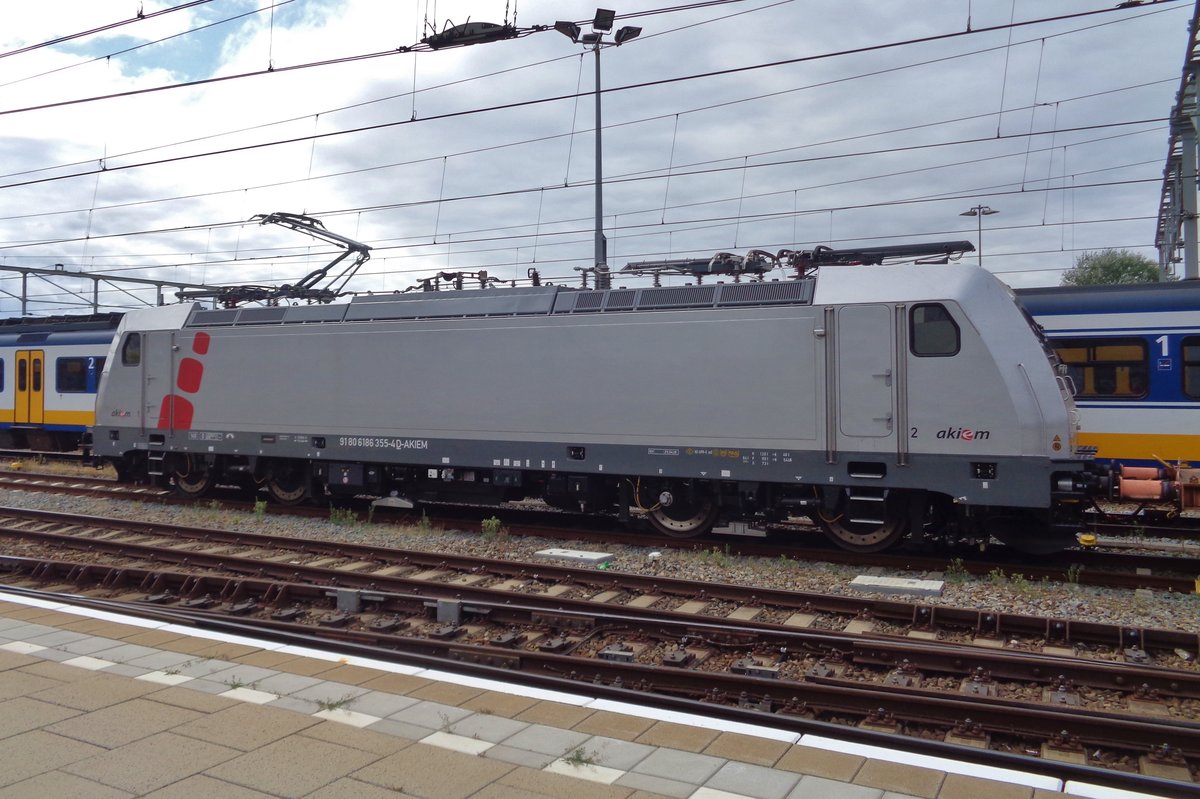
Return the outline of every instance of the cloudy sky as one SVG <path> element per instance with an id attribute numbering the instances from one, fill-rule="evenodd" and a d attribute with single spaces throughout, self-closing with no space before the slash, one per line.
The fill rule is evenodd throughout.
<path id="1" fill-rule="evenodd" d="M 575 285 L 593 253 L 594 55 L 552 29 L 509 40 L 432 52 L 402 52 L 432 31 L 469 21 L 510 23 L 524 30 L 572 19 L 589 31 L 596 6 L 543 0 L 209 0 L 58 0 L 8 4 L 0 37 L 0 264 L 215 285 L 292 282 L 332 259 L 335 249 L 300 234 L 253 221 L 254 215 L 282 211 L 318 216 L 328 229 L 372 246 L 372 258 L 347 287 L 360 291 L 402 290 L 438 270 L 484 271 L 505 280 L 523 280 L 532 266 L 547 280 Z M 647 1 L 617 8 L 616 27 L 639 26 L 641 37 L 603 51 L 604 222 L 610 264 L 762 249 L 865 246 L 978 237 L 977 220 L 960 213 L 981 204 L 1000 212 L 983 218 L 983 264 L 1012 286 L 1055 285 L 1081 252 L 1113 247 L 1157 257 L 1152 245 L 1168 136 L 1166 125 L 1183 63 L 1192 4 L 1181 0 L 1115 10 L 1116 0 L 926 0 L 916 3 L 845 0 L 750 0 L 673 4 Z M 93 283 L 66 275 L 29 282 L 29 314 L 86 310 Z M 153 303 L 153 293 L 130 284 L 99 284 L 103 310 Z M 0 316 L 20 314 L 21 277 L 0 272 Z"/>

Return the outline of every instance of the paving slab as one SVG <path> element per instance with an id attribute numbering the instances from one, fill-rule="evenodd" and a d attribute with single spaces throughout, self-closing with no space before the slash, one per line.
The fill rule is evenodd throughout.
<path id="1" fill-rule="evenodd" d="M 228 668 L 208 674 L 206 678 L 213 681 L 224 683 L 234 688 L 240 685 L 256 687 L 260 681 L 278 674 L 275 670 L 252 666 L 240 663 L 234 663 Z"/>
<path id="2" fill-rule="evenodd" d="M 542 769 L 559 758 L 555 755 L 534 752 L 524 749 L 498 744 L 486 750 L 481 756 L 516 765 L 537 769 Z"/>
<path id="3" fill-rule="evenodd" d="M 435 728 L 427 727 L 394 719 L 384 719 L 370 725 L 365 731 L 378 733 L 405 739 L 411 742 L 418 741 L 437 731 Z"/>
<path id="4" fill-rule="evenodd" d="M 936 797 L 946 775 L 940 771 L 904 764 L 872 759 L 868 759 L 854 777 L 854 783 L 871 787 L 932 799 Z"/>
<path id="5" fill-rule="evenodd" d="M 394 790 L 347 777 L 335 781 L 308 795 L 307 799 L 426 799 L 400 790 Z"/>
<path id="6" fill-rule="evenodd" d="M 199 712 L 139 698 L 106 707 L 55 723 L 46 727 L 47 731 L 109 748 L 115 748 L 193 720 L 201 716 Z"/>
<path id="7" fill-rule="evenodd" d="M 572 797 L 576 799 L 624 799 L 629 793 L 628 789 L 610 787 L 612 782 L 622 776 L 621 772 L 599 766 L 576 766 L 557 761 L 549 767 L 540 771 L 525 769 L 516 769 L 503 776 L 495 783 L 496 787 L 505 787 L 518 791 L 528 791 L 551 797 Z"/>
<path id="8" fill-rule="evenodd" d="M 495 781 L 516 767 L 510 764 L 484 757 L 473 756 L 434 747 L 417 744 L 359 769 L 349 776 L 382 787 L 440 799 L 464 799 L 475 794 L 485 786 Z"/>
<path id="9" fill-rule="evenodd" d="M 63 767 L 64 771 L 84 777 L 136 795 L 141 795 L 173 783 L 240 755 L 239 750 L 202 741 L 165 731 Z"/>
<path id="10" fill-rule="evenodd" d="M 245 752 L 269 744 L 319 723 L 315 718 L 290 711 L 244 703 L 238 703 L 232 706 L 195 719 L 173 728 L 173 732 L 195 739 L 217 744 Z"/>
<path id="11" fill-rule="evenodd" d="M 529 723 L 515 720 L 501 716 L 496 716 L 479 713 L 474 713 L 449 725 L 448 730 L 457 735 L 476 738 L 493 743 L 499 743 L 530 727 Z"/>
<path id="12" fill-rule="evenodd" d="M 364 730 L 329 721 L 319 720 L 317 723 L 303 729 L 299 734 L 308 737 L 373 753 L 382 756 L 389 755 L 414 744 L 414 741 L 398 736 L 385 734 L 371 730 Z"/>
<path id="13" fill-rule="evenodd" d="M 420 700 L 407 696 L 371 690 L 358 696 L 353 700 L 352 709 L 358 712 L 375 716 L 381 719 L 390 716 L 399 711 L 417 704 Z"/>
<path id="14" fill-rule="evenodd" d="M 379 758 L 376 754 L 302 736 L 294 736 L 251 751 L 206 770 L 207 775 L 245 787 L 282 797 L 300 797 L 368 765 Z"/>
<path id="15" fill-rule="evenodd" d="M 977 799 L 982 796 L 991 799 L 1031 799 L 1035 790 L 1027 786 L 1006 783 L 958 774 L 947 774 L 938 794 L 938 799 Z"/>
<path id="16" fill-rule="evenodd" d="M 575 731 L 587 733 L 630 741 L 634 741 L 656 723 L 653 719 L 632 715 L 601 710 L 597 710 L 572 727 Z"/>
<path id="17" fill-rule="evenodd" d="M 631 769 L 655 751 L 654 747 L 633 743 L 629 741 L 603 736 L 593 736 L 579 745 L 579 749 L 590 759 L 599 765 L 616 769 L 627 770 Z"/>
<path id="18" fill-rule="evenodd" d="M 461 703 L 460 707 L 480 713 L 513 718 L 538 703 L 537 699 L 511 694 L 506 694 L 495 691 L 485 691 Z"/>
<path id="19" fill-rule="evenodd" d="M 518 720 L 570 729 L 581 723 L 595 712 L 590 709 L 562 703 L 549 701 L 540 701 L 515 716 Z"/>
<path id="20" fill-rule="evenodd" d="M 447 729 L 453 724 L 471 715 L 471 711 L 451 705 L 446 705 L 439 703 L 422 701 L 389 715 L 388 719 L 433 730 Z"/>
<path id="21" fill-rule="evenodd" d="M 322 681 L 314 685 L 288 695 L 292 699 L 306 700 L 319 705 L 329 705 L 338 703 L 345 707 L 353 707 L 353 699 L 369 692 L 369 690 L 358 686 L 342 683 Z"/>
<path id="22" fill-rule="evenodd" d="M 702 785 L 727 762 L 723 759 L 700 754 L 669 749 L 658 749 L 638 763 L 631 771 L 658 777 L 690 782 L 697 786 Z"/>
<path id="23" fill-rule="evenodd" d="M 452 705 L 461 705 L 483 693 L 483 689 L 467 685 L 458 685 L 450 682 L 432 681 L 426 685 L 412 690 L 407 694 L 418 699 Z"/>
<path id="24" fill-rule="evenodd" d="M 274 796 L 201 774 L 190 777 L 146 795 L 143 799 L 195 799 L 200 796 L 206 799 L 278 799 Z"/>
<path id="25" fill-rule="evenodd" d="M 169 705 L 207 713 L 211 713 L 238 704 L 236 701 L 218 696 L 172 686 L 169 686 L 142 697 L 147 700 L 159 702 Z"/>
<path id="26" fill-rule="evenodd" d="M 314 677 L 292 674 L 284 672 L 276 672 L 275 674 L 256 681 L 256 689 L 269 692 L 281 696 L 289 696 L 322 683 L 323 681 Z"/>
<path id="27" fill-rule="evenodd" d="M 701 728 L 670 722 L 659 722 L 655 724 L 635 740 L 639 743 L 693 752 L 701 752 L 711 744 L 720 734 L 719 730 Z"/>
<path id="28" fill-rule="evenodd" d="M 132 663 L 141 658 L 155 657 L 163 658 L 165 654 L 161 649 L 125 642 L 117 642 L 114 646 L 91 653 L 96 656 L 118 663 Z M 173 664 L 187 660 L 187 657 L 180 660 L 177 655 L 170 659 Z"/>
<path id="29" fill-rule="evenodd" d="M 726 732 L 720 734 L 702 751 L 705 754 L 757 765 L 772 767 L 791 747 L 791 743 L 737 733 Z"/>
<path id="30" fill-rule="evenodd" d="M 502 742 L 508 746 L 561 757 L 575 750 L 592 737 L 587 734 L 543 725 L 532 724 Z"/>
<path id="31" fill-rule="evenodd" d="M 785 771 L 777 771 L 761 766 L 733 761 L 728 761 L 704 783 L 704 787 L 760 799 L 784 799 L 800 781 L 800 775 Z"/>
<path id="32" fill-rule="evenodd" d="M 23 654 L 0 649 L 0 672 L 12 669 L 20 668 L 41 662 L 41 660 L 34 655 Z"/>
<path id="33" fill-rule="evenodd" d="M 88 634 L 68 630 L 56 629 L 52 629 L 52 631 L 34 638 L 25 638 L 24 640 L 50 648 L 55 648 L 60 647 L 65 644 L 76 642 L 90 638 Z"/>
<path id="34" fill-rule="evenodd" d="M 794 744 L 775 764 L 775 768 L 788 770 L 824 778 L 832 781 L 851 782 L 867 759 L 858 755 L 830 751 L 826 749 Z"/>
<path id="35" fill-rule="evenodd" d="M 637 772 L 628 772 L 613 783 L 613 787 L 625 787 L 664 796 L 673 797 L 677 799 L 689 799 L 697 790 L 696 784 Z"/>
<path id="36" fill-rule="evenodd" d="M 883 799 L 885 793 L 881 789 L 858 785 L 850 784 L 806 774 L 788 795 L 786 799 Z"/>
<path id="37" fill-rule="evenodd" d="M 135 795 L 76 775 L 61 771 L 50 771 L 35 776 L 17 783 L 0 788 L 0 799 L 29 799 L 33 797 L 43 797 L 49 799 L 128 799 Z"/>
<path id="38" fill-rule="evenodd" d="M 122 642 L 109 638 L 89 636 L 76 641 L 71 642 L 58 646 L 62 650 L 80 655 L 96 655 L 96 653 L 122 645 Z"/>
<path id="39" fill-rule="evenodd" d="M 6 700 L 21 696 L 25 696 L 62 685 L 60 681 L 34 673 L 30 673 L 20 669 L 13 669 L 0 680 L 0 701 Z"/>
<path id="40" fill-rule="evenodd" d="M 77 709 L 32 699 L 28 697 L 16 697 L 12 699 L 0 702 L 0 739 L 25 732 L 80 715 L 83 713 Z"/>
<path id="41" fill-rule="evenodd" d="M 11 785 L 90 757 L 104 751 L 102 747 L 39 730 L 34 730 L 0 740 L 0 763 L 4 764 L 0 771 L 0 785 Z"/>

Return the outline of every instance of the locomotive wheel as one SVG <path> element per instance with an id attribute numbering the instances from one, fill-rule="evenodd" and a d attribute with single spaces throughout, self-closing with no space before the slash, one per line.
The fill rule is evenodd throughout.
<path id="1" fill-rule="evenodd" d="M 272 500 L 281 505 L 295 505 L 303 502 L 307 495 L 307 483 L 303 469 L 295 468 L 284 468 L 266 480 L 266 486 L 268 494 Z"/>
<path id="2" fill-rule="evenodd" d="M 190 455 L 185 457 L 184 468 L 175 472 L 174 477 L 174 487 L 177 493 L 190 498 L 197 498 L 206 495 L 212 488 L 215 482 L 209 469 L 202 463 L 195 460 Z"/>
<path id="3" fill-rule="evenodd" d="M 718 504 L 710 497 L 702 497 L 690 500 L 679 497 L 674 500 L 670 506 L 660 506 L 648 513 L 647 518 L 656 530 L 668 536 L 678 538 L 687 538 L 699 536 L 711 530 L 718 514 Z"/>
<path id="4" fill-rule="evenodd" d="M 900 494 L 894 492 L 883 502 L 879 503 L 882 518 L 855 520 L 850 516 L 849 505 L 854 501 L 844 497 L 840 503 L 836 515 L 830 516 L 825 513 L 818 513 L 815 518 L 823 532 L 840 547 L 849 551 L 866 553 L 884 550 L 901 539 L 906 531 L 906 519 L 902 511 L 904 503 L 900 502 Z"/>

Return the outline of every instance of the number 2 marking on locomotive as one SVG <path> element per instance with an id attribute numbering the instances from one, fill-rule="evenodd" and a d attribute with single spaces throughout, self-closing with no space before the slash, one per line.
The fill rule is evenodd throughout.
<path id="1" fill-rule="evenodd" d="M 918 437 L 918 428 L 916 427 L 912 427 L 910 433 L 910 438 L 914 438 Z"/>

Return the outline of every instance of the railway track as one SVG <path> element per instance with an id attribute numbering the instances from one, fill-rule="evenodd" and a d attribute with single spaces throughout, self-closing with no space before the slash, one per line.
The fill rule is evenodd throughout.
<path id="1" fill-rule="evenodd" d="M 572 522 L 578 521 L 566 514 L 506 508 L 501 512 L 514 521 L 507 527 L 510 533 L 578 541 L 592 541 L 600 545 L 620 544 L 666 548 L 718 550 L 726 554 L 788 558 L 803 562 L 827 562 L 908 572 L 1017 576 L 1025 581 L 1050 581 L 1119 588 L 1194 593 L 1200 576 L 1200 546 L 1190 546 L 1187 540 L 1163 549 L 1164 554 L 1144 551 L 1155 546 L 1138 539 L 1099 539 L 1104 548 L 1083 548 L 1038 557 L 1035 561 L 1002 545 L 988 549 L 920 548 L 884 553 L 852 553 L 834 547 L 815 530 L 789 530 L 787 542 L 712 536 L 698 539 L 679 539 L 583 526 L 562 526 L 564 516 Z M 178 497 L 167 489 L 123 484 L 104 478 L 0 471 L 0 488 L 4 488 L 144 502 L 195 504 L 195 500 Z M 328 517 L 331 510 L 314 506 L 258 507 L 241 492 L 230 491 L 211 501 L 229 509 L 255 510 L 281 515 Z M 443 527 L 479 523 L 482 514 L 498 512 L 493 508 L 438 508 L 440 515 L 430 522 Z M 377 520 L 395 520 L 397 515 L 384 508 Z M 400 521 L 419 519 L 411 512 L 399 514 Z M 363 516 L 376 516 L 365 502 Z M 589 526 L 596 521 L 587 516 Z"/>
<path id="2" fill-rule="evenodd" d="M 539 563 L 516 563 L 375 548 L 3 509 L 0 536 L 37 554 L 0 558 L 10 583 L 166 608 L 202 619 L 231 618 L 261 634 L 313 634 L 345 644 L 432 658 L 618 690 L 769 715 L 773 725 L 844 725 L 874 733 L 940 740 L 1002 753 L 1023 753 L 1188 783 L 1200 757 L 1200 639 L 1178 633 L 1088 625 L 788 592 L 764 592 L 747 599 L 745 588 L 603 573 Z"/>

